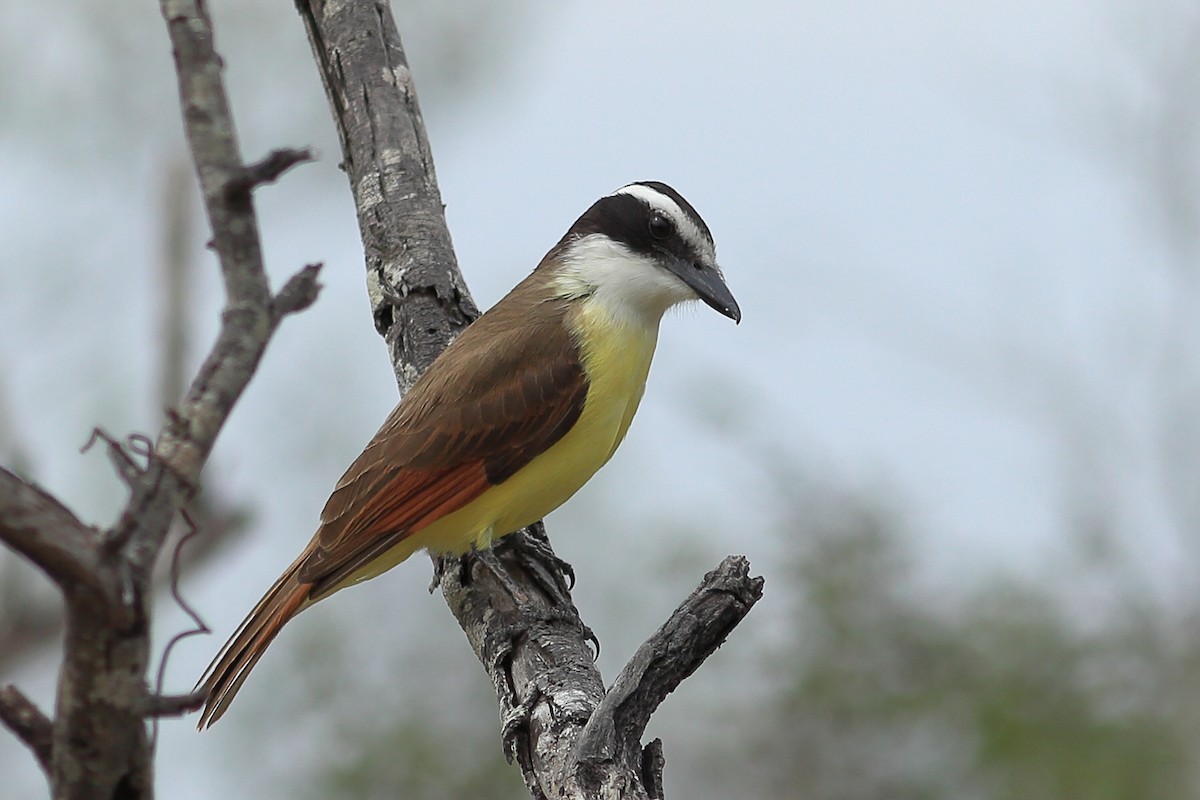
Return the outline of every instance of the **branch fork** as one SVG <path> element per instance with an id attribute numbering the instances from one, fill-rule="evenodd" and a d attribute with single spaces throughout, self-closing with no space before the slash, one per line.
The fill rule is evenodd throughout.
<path id="1" fill-rule="evenodd" d="M 272 296 L 264 265 L 251 192 L 313 156 L 309 150 L 279 149 L 255 164 L 242 165 L 221 77 L 221 62 L 213 47 L 211 24 L 202 0 L 160 0 L 174 50 L 185 129 L 203 194 L 227 299 L 217 340 L 183 398 L 170 412 L 156 443 L 138 434 L 121 442 L 97 428 L 90 443 L 101 440 L 116 471 L 131 493 L 118 522 L 104 533 L 85 525 L 51 495 L 0 467 L 0 539 L 39 567 L 63 591 L 68 619 L 55 715 L 51 720 L 12 686 L 0 690 L 0 720 L 30 747 L 49 777 L 54 798 L 152 798 L 153 747 L 145 719 L 182 714 L 203 700 L 196 694 L 172 696 L 149 691 L 145 677 L 150 658 L 149 630 L 154 566 L 174 520 L 198 488 L 200 475 L 218 434 L 257 367 L 267 343 L 283 317 L 308 307 L 317 298 L 319 265 L 308 265 Z"/>
<path id="2" fill-rule="evenodd" d="M 750 578 L 745 558 L 728 557 L 632 659 L 608 693 L 594 664 L 588 631 L 571 602 L 569 583 L 547 539 L 534 555 L 513 535 L 516 546 L 496 548 L 485 561 L 501 569 L 434 568 L 442 593 L 492 681 L 500 704 L 505 752 L 517 761 L 533 798 L 598 798 L 620 785 L 626 798 L 661 797 L 662 745 L 639 743 L 650 715 L 672 689 L 714 651 L 762 594 L 761 578 Z M 458 268 L 446 225 L 425 129 L 400 38 L 387 3 L 297 0 L 340 134 L 344 167 L 355 198 L 366 258 L 368 290 L 377 329 L 389 344 L 396 378 L 402 393 L 461 329 L 478 315 Z"/>
<path id="3" fill-rule="evenodd" d="M 248 166 L 241 159 L 203 0 L 159 0 L 175 54 L 185 129 L 203 194 L 227 299 L 217 340 L 151 449 L 148 438 L 121 443 L 97 430 L 131 496 L 116 526 L 104 533 L 85 525 L 51 495 L 0 467 L 0 539 L 40 567 L 64 592 L 69 620 L 55 717 L 51 720 L 13 686 L 0 689 L 0 721 L 28 745 L 47 773 L 56 799 L 151 798 L 153 745 L 145 719 L 185 713 L 202 701 L 200 694 L 164 695 L 146 687 L 152 571 L 172 523 L 194 492 L 217 435 L 258 365 L 268 340 L 284 317 L 308 307 L 317 296 L 320 264 L 307 265 L 272 295 L 263 262 L 251 191 L 313 156 L 309 150 L 281 149 Z M 716 649 L 762 595 L 762 578 L 751 578 L 745 558 L 732 556 L 724 560 L 637 651 L 607 692 L 594 663 L 591 634 L 573 605 L 563 564 L 535 530 L 530 541 L 489 554 L 500 569 L 444 569 L 437 575 L 443 595 L 492 681 L 500 701 L 505 754 L 516 761 L 534 798 L 662 797 L 662 742 L 639 743 L 650 716 L 668 694 Z M 297 0 L 341 135 L 344 166 L 354 192 L 366 258 L 373 316 L 389 344 L 398 382 L 404 390 L 454 336 L 478 315 L 455 261 L 418 102 L 390 9 L 380 0 Z"/>

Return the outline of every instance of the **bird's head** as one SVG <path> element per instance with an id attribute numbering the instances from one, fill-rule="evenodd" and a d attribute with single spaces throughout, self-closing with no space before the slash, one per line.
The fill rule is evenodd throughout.
<path id="1" fill-rule="evenodd" d="M 613 304 L 622 304 L 659 316 L 673 304 L 698 299 L 738 323 L 741 318 L 740 308 L 726 284 L 716 260 L 714 241 L 706 224 L 691 204 L 666 183 L 647 181 L 629 184 L 595 202 L 574 224 L 542 265 L 555 271 L 565 294 L 572 296 L 594 295 Z"/>

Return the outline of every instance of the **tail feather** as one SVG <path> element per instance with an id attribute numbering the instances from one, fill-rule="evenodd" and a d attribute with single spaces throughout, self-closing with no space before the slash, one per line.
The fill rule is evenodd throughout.
<path id="1" fill-rule="evenodd" d="M 299 582 L 297 576 L 303 555 L 282 574 L 255 606 L 207 669 L 197 686 L 207 694 L 197 728 L 202 729 L 209 727 L 223 715 L 253 668 L 286 623 L 314 601 L 310 595 L 311 584 Z"/>

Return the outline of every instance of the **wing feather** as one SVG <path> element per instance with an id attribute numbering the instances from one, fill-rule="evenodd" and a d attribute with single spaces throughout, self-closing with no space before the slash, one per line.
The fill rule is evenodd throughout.
<path id="1" fill-rule="evenodd" d="M 540 321 L 530 321 L 531 308 L 498 306 L 467 329 L 430 368 L 388 418 L 375 437 L 342 477 L 325 507 L 312 548 L 297 570 L 298 580 L 313 584 L 314 593 L 323 595 L 412 534 L 445 515 L 458 510 L 516 472 L 564 436 L 581 415 L 588 388 L 577 343 L 565 330 L 561 315 L 533 314 Z M 524 325 L 510 318 L 515 314 L 525 314 Z"/>

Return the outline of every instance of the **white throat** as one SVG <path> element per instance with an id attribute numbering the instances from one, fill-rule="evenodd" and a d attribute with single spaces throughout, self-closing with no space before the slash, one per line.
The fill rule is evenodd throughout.
<path id="1" fill-rule="evenodd" d="M 570 243 L 562 252 L 554 281 L 555 287 L 562 296 L 570 299 L 587 298 L 587 302 L 611 316 L 614 321 L 656 327 L 667 309 L 682 302 L 698 299 L 693 290 L 648 257 L 635 253 L 624 245 L 600 234 L 590 234 Z"/>

